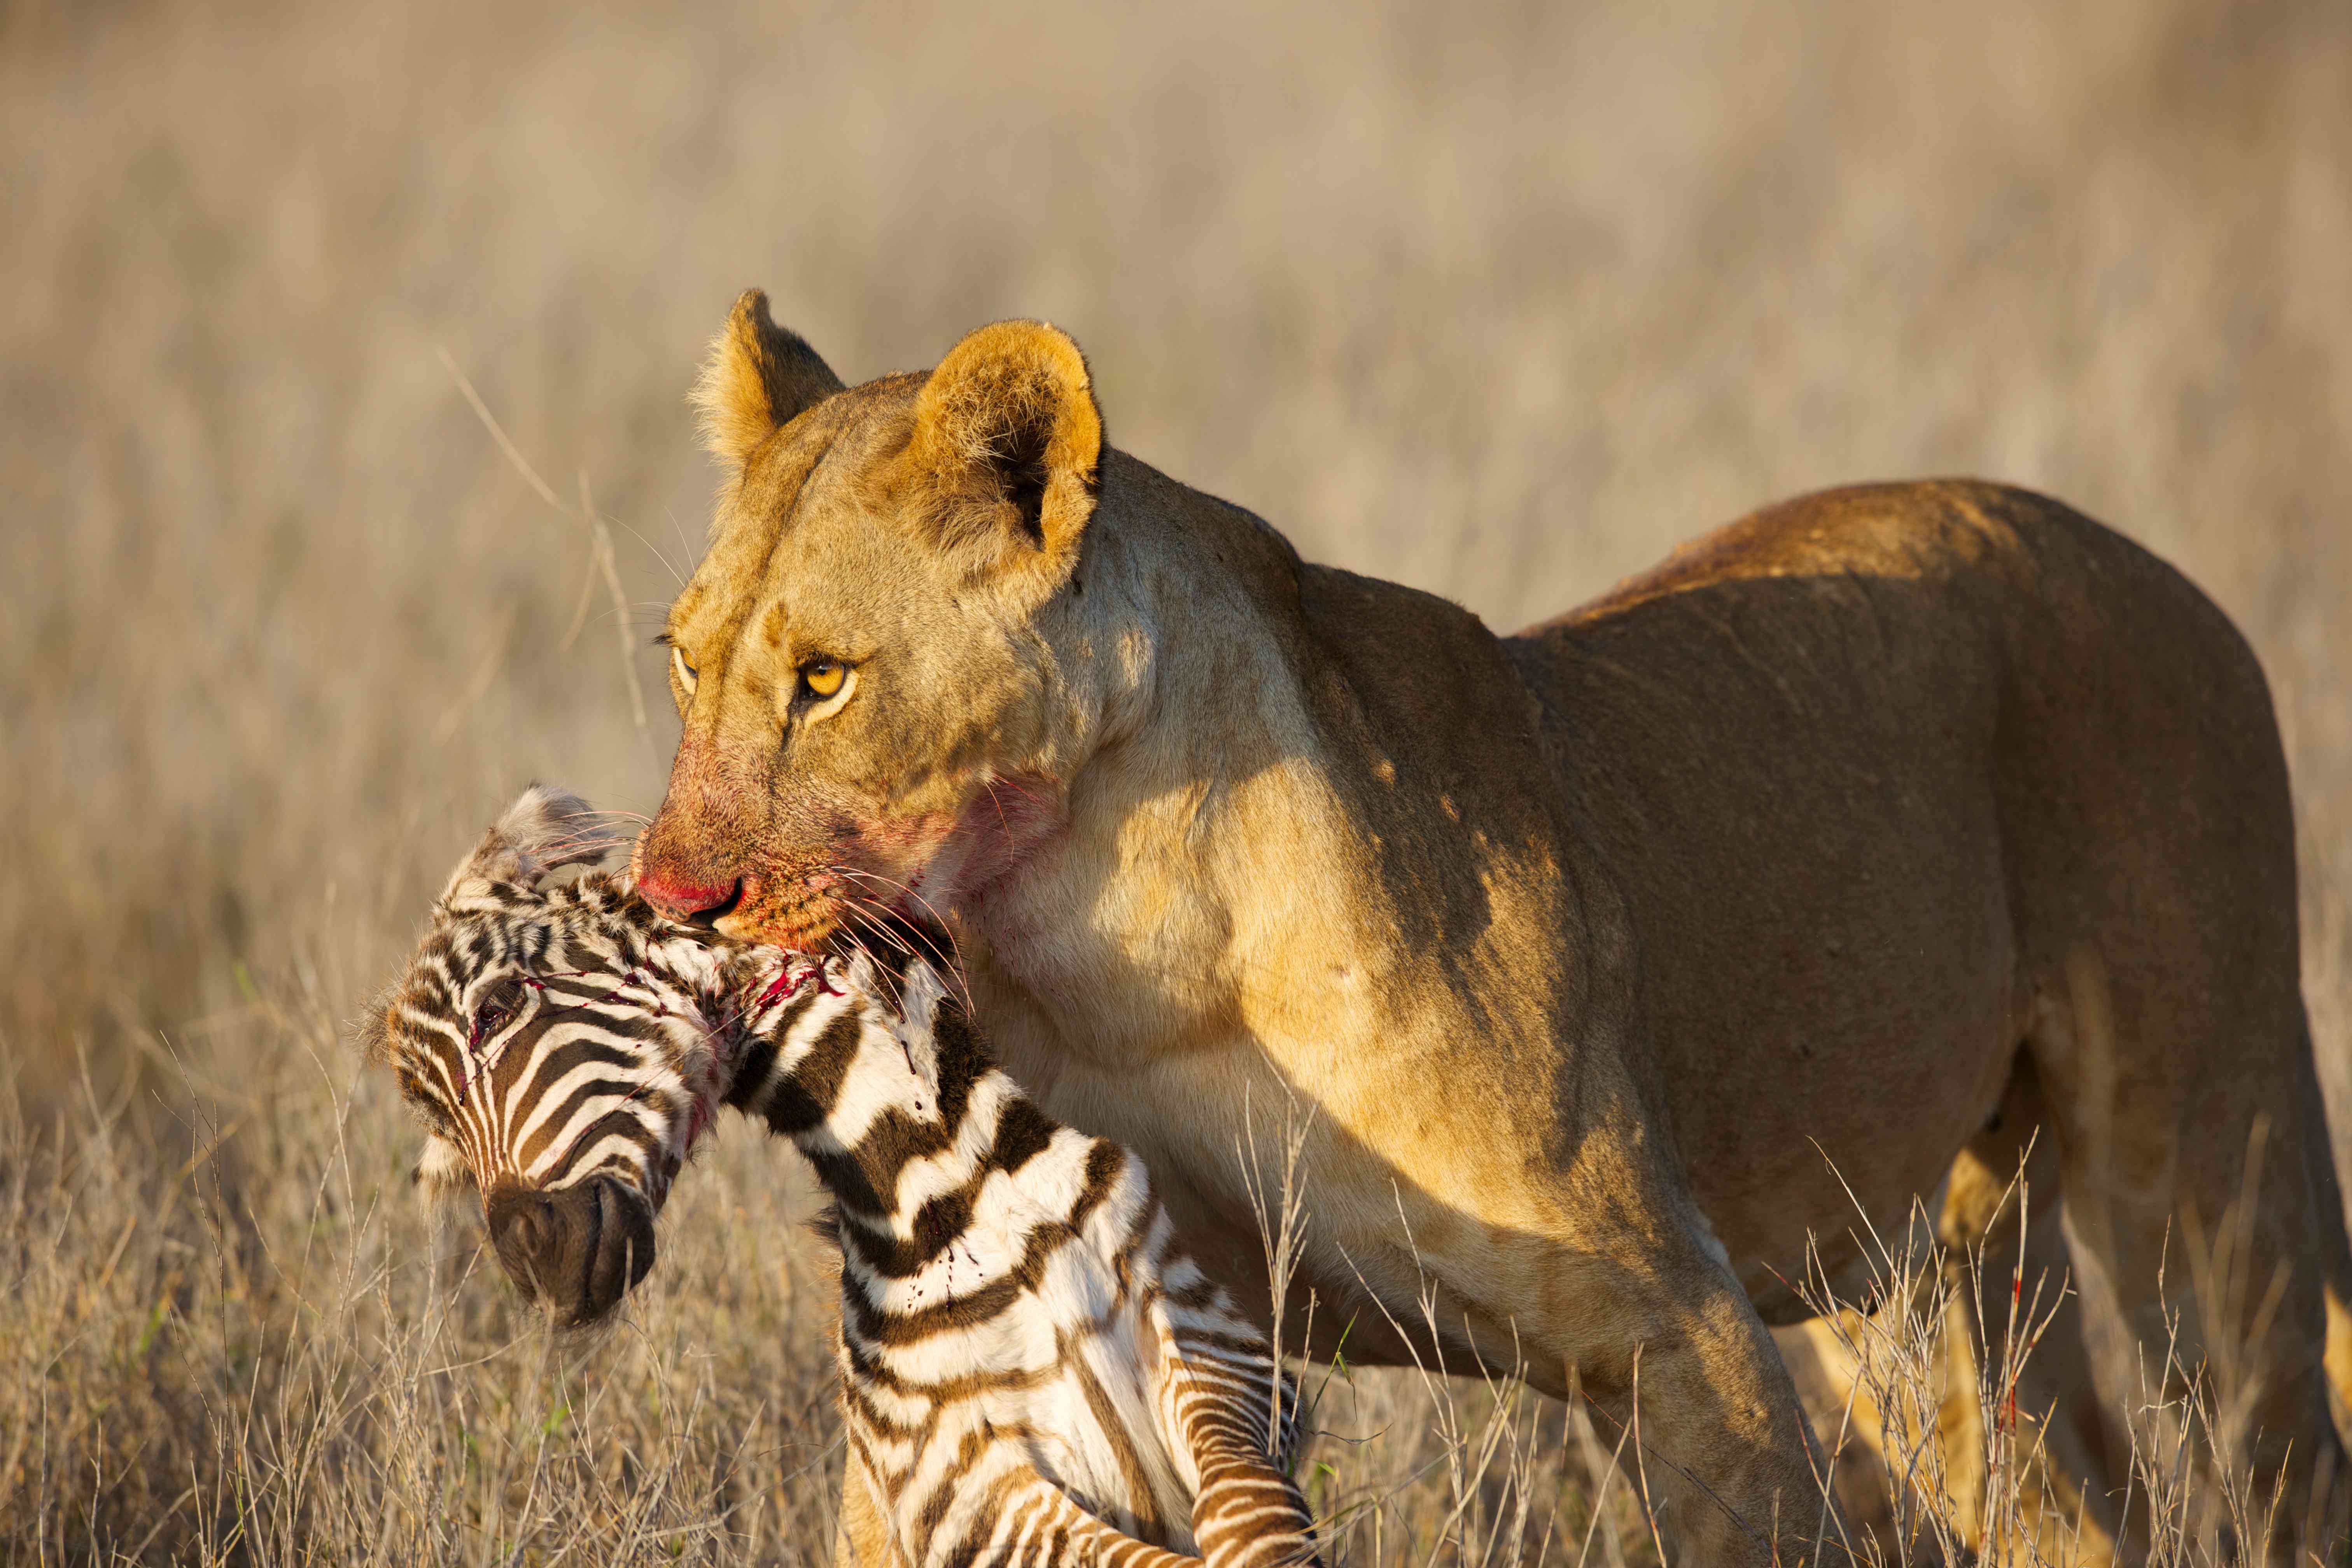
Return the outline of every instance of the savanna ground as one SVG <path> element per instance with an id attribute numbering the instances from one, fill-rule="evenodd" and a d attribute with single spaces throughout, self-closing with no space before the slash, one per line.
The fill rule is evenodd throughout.
<path id="1" fill-rule="evenodd" d="M 658 15 L 602 5 L 0 6 L 0 1561 L 818 1562 L 836 1462 L 822 1347 L 832 1289 L 794 1161 L 735 1128 L 672 1205 L 658 1272 L 612 1333 L 551 1344 L 480 1258 L 467 1218 L 423 1210 L 403 1179 L 415 1140 L 346 1026 L 406 942 L 446 865 L 529 776 L 649 811 L 674 733 L 647 636 L 700 533 L 711 485 L 681 395 L 734 292 L 754 282 L 852 379 L 930 362 L 967 327 L 1010 313 L 1050 317 L 1087 344 L 1118 444 L 1268 517 L 1312 555 L 1448 593 L 1507 628 L 1585 598 L 1691 532 L 1790 491 L 1861 478 L 1968 471 L 2046 488 L 2186 568 L 2247 629 L 2272 676 L 2298 791 L 2307 990 L 2332 1100 L 2352 1072 L 2352 12 L 2340 5 L 1582 5 L 1354 7 L 773 5 Z M 1610 1442 L 1571 1412 L 1467 1384 L 1323 1376 L 1312 1483 L 1342 1563 L 1642 1562 L 1654 1550 L 1626 1480 L 1592 1500 Z M 461 372 L 560 504 L 537 494 L 460 389 Z"/>

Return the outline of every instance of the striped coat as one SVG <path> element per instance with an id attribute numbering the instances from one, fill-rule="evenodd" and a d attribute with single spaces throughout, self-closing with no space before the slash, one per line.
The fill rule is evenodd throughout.
<path id="1" fill-rule="evenodd" d="M 1181 1249 L 1142 1162 L 1121 1146 L 1055 1123 L 996 1066 L 940 973 L 920 960 L 890 975 L 861 957 L 823 963 L 667 925 L 614 878 L 545 882 L 585 807 L 540 790 L 524 795 L 452 879 L 410 969 L 376 1012 L 372 1041 L 431 1131 L 427 1167 L 479 1190 L 501 1264 L 573 1322 L 606 1312 L 653 1261 L 653 1219 L 696 1141 L 724 1105 L 763 1121 L 809 1156 L 830 1195 L 843 1267 L 839 1362 L 848 1458 L 837 1553 L 865 1568 L 1087 1564 L 1160 1568 L 1194 1562 L 1259 1568 L 1313 1560 L 1312 1518 L 1285 1469 L 1294 1439 L 1295 1392 L 1258 1331 Z"/>

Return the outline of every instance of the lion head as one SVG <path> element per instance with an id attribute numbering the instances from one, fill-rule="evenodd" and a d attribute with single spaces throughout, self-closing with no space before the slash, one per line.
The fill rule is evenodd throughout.
<path id="1" fill-rule="evenodd" d="M 683 731 L 664 805 L 638 843 L 634 869 L 644 896 L 672 918 L 698 920 L 733 936 L 805 949 L 825 944 L 864 920 L 940 914 L 1015 868 L 1066 819 L 1066 784 L 1100 731 L 1104 697 L 1092 684 L 1099 621 L 1087 619 L 1083 558 L 1105 447 L 1087 363 L 1068 335 L 1038 321 L 1003 321 L 971 333 L 931 373 L 891 375 L 849 390 L 802 339 L 772 323 L 762 293 L 741 297 L 713 347 L 697 395 L 709 447 L 726 474 L 707 556 L 671 608 L 663 637 Z"/>

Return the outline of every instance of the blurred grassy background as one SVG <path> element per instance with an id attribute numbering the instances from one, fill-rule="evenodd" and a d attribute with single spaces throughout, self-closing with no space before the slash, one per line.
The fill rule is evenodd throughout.
<path id="1" fill-rule="evenodd" d="M 1463 6 L 708 5 L 676 14 L 599 5 L 0 5 L 0 1055 L 16 1109 L 0 1152 L 0 1341 L 1 1552 L 266 1552 L 236 1510 L 296 1449 L 255 1436 L 256 1409 L 307 1409 L 369 1520 L 364 1465 L 395 1429 L 362 1374 L 406 1344 L 419 1434 L 447 1401 L 551 1397 L 528 1356 L 435 1382 L 417 1338 L 437 1296 L 413 1268 L 436 1235 L 383 1189 L 407 1138 L 340 1036 L 456 854 L 529 776 L 649 811 L 675 735 L 646 636 L 701 535 L 711 485 L 681 395 L 735 291 L 757 283 L 849 380 L 930 363 L 967 328 L 1008 314 L 1052 318 L 1088 348 L 1115 443 L 1262 513 L 1312 555 L 1447 593 L 1506 628 L 1568 606 L 1696 531 L 1792 490 L 1857 479 L 1964 471 L 2047 488 L 2173 559 L 2245 626 L 2273 675 L 2299 791 L 2314 1021 L 2338 1079 L 2352 1031 L 2352 10 L 2338 3 Z M 774 1342 L 776 1307 L 714 1247 L 691 1256 L 643 1310 L 631 1388 L 666 1410 L 715 1355 L 733 1444 L 758 1424 L 738 1384 L 780 1397 L 812 1363 Z M 680 1225 L 771 1234 L 803 1209 L 763 1152 L 734 1147 Z M 467 405 L 444 350 L 557 492 L 609 518 L 633 624 L 621 626 L 581 527 L 535 497 Z M 416 1551 L 481 1558 L 497 1534 L 479 1513 L 419 1529 Z M 774 1521 L 736 1538 L 753 1556 L 823 1551 Z M 320 1300 L 296 1255 L 331 1257 L 349 1290 Z M 525 1332 L 494 1300 L 467 1333 Z"/>

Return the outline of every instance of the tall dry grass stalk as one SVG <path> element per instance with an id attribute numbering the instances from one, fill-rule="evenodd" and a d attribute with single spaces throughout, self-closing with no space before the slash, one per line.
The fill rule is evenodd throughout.
<path id="1" fill-rule="evenodd" d="M 598 4 L 43 5 L 0 9 L 0 1561 L 811 1561 L 828 1549 L 824 1262 L 794 1227 L 805 1194 L 782 1154 L 733 1133 L 679 1197 L 656 1280 L 621 1330 L 589 1345 L 549 1344 L 484 1274 L 467 1224 L 432 1222 L 402 1185 L 412 1135 L 341 1034 L 458 850 L 527 776 L 650 810 L 672 734 L 643 633 L 696 552 L 710 483 L 681 399 L 701 342 L 753 282 L 851 378 L 930 362 L 969 326 L 1016 312 L 1054 318 L 1087 343 L 1118 444 L 1267 516 L 1313 555 L 1452 594 L 1505 626 L 1560 608 L 1745 507 L 1818 483 L 1958 470 L 2039 484 L 2130 531 L 2186 568 L 2247 628 L 2273 679 L 2298 789 L 2309 996 L 2332 1108 L 2352 1083 L 2352 13 L 2336 4 L 1653 5 L 1295 7 L 715 4 L 684 16 Z M 1321 1378 L 1310 1476 L 1342 1562 L 1643 1562 L 1654 1555 L 1630 1443 L 1586 1412 L 1430 1370 Z M 2164 1465 L 2139 1483 L 2159 1514 L 2181 1507 Z M 1906 1517 L 1926 1552 L 1951 1524 L 1923 1505 Z M 2229 1426 L 2221 1409 L 2179 1426 L 2192 1447 Z"/>

